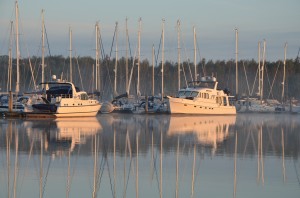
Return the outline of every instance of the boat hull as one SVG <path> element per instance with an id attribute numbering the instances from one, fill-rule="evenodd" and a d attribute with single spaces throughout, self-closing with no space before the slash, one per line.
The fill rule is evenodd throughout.
<path id="1" fill-rule="evenodd" d="M 69 99 L 63 99 L 56 105 L 53 104 L 49 104 L 33 105 L 34 111 L 40 114 L 48 114 L 54 117 L 59 117 L 57 118 L 64 117 L 89 117 L 96 116 L 99 111 L 101 107 L 101 104 L 96 101 L 91 100 L 91 101 L 88 100 L 84 101 L 80 100 L 75 100 L 71 98 Z M 49 105 L 49 108 L 44 107 Z M 54 108 L 53 109 L 53 105 L 56 107 Z"/>
<path id="2" fill-rule="evenodd" d="M 20 104 L 15 105 L 15 103 L 12 108 L 12 112 L 14 112 L 21 113 L 25 111 L 25 109 L 24 105 Z M 0 112 L 9 112 L 9 109 L 8 104 L 4 104 L 6 105 L 0 105 Z"/>
<path id="3" fill-rule="evenodd" d="M 207 102 L 207 103 L 196 101 L 198 100 L 192 100 L 180 98 L 176 98 L 168 97 L 168 109 L 169 113 L 174 114 L 189 114 L 210 115 L 232 115 L 236 114 L 236 108 L 233 106 L 223 106 L 213 103 L 211 103 Z"/>
<path id="4" fill-rule="evenodd" d="M 276 106 L 278 105 L 272 105 L 267 103 L 263 103 L 259 100 L 255 99 L 245 100 L 237 101 L 236 106 L 237 112 L 240 113 L 275 113 L 276 111 Z M 279 112 L 278 110 L 277 112 Z M 283 112 L 282 110 L 281 112 Z"/>

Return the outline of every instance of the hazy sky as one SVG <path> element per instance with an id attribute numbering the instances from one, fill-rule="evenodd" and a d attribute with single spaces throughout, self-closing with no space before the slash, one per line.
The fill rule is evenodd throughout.
<path id="1" fill-rule="evenodd" d="M 69 26 L 72 30 L 73 56 L 90 56 L 95 57 L 95 23 L 99 21 L 105 54 L 110 54 L 115 25 L 118 21 L 118 35 L 119 57 L 125 56 L 126 45 L 125 36 L 125 19 L 128 18 L 128 26 L 132 55 L 136 50 L 137 46 L 138 18 L 142 18 L 141 45 L 141 58 L 151 58 L 152 44 L 158 51 L 162 28 L 162 19 L 165 19 L 165 60 L 172 60 L 177 61 L 177 30 L 176 25 L 178 18 L 181 22 L 181 60 L 193 59 L 193 26 L 195 26 L 199 51 L 197 59 L 203 58 L 217 60 L 223 59 L 227 60 L 235 58 L 235 28 L 239 29 L 239 59 L 257 59 L 257 43 L 266 39 L 267 46 L 266 53 L 267 60 L 273 60 L 284 59 L 284 42 L 288 43 L 287 58 L 296 58 L 300 44 L 300 0 L 183 0 L 125 0 L 104 1 L 100 0 L 19 0 L 19 26 L 21 57 L 34 56 L 41 56 L 41 9 L 45 10 L 44 15 L 49 47 L 51 55 L 60 55 L 69 56 Z M 10 29 L 10 20 L 15 21 L 15 0 L 0 0 L 0 55 L 8 54 Z M 115 56 L 114 48 L 111 57 Z M 45 55 L 49 55 L 48 49 Z"/>

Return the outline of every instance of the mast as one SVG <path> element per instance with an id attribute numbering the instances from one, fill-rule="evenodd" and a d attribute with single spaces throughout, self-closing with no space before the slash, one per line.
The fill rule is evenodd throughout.
<path id="1" fill-rule="evenodd" d="M 45 77 L 44 72 L 45 65 L 44 61 L 45 47 L 44 41 L 45 43 L 45 32 L 44 17 L 44 11 L 42 8 L 42 82 L 46 81 L 45 80 L 44 75 Z M 42 84 L 42 88 L 46 87 L 44 86 L 46 85 Z"/>
<path id="2" fill-rule="evenodd" d="M 259 77 L 258 83 L 259 81 L 258 90 L 259 96 L 261 96 L 261 51 L 260 53 L 261 47 L 261 42 L 258 42 L 258 67 L 259 73 L 258 71 Z"/>
<path id="3" fill-rule="evenodd" d="M 114 73 L 115 71 L 114 78 L 114 93 L 116 96 L 117 92 L 117 69 L 118 53 L 118 22 L 116 22 L 115 32 L 116 36 L 116 51 L 115 62 L 115 66 Z"/>
<path id="4" fill-rule="evenodd" d="M 177 37 L 178 43 L 178 90 L 180 90 L 180 83 L 181 85 L 180 78 L 180 64 L 181 60 L 180 53 L 180 20 L 177 20 L 177 35 L 178 39 Z"/>
<path id="5" fill-rule="evenodd" d="M 138 64 L 137 62 L 138 66 L 137 79 L 137 95 L 140 96 L 140 46 L 141 42 L 140 44 L 141 30 L 141 18 L 139 18 L 139 22 L 138 37 Z"/>
<path id="6" fill-rule="evenodd" d="M 12 77 L 12 48 L 13 40 L 12 36 L 13 30 L 13 21 L 11 21 L 10 37 L 10 41 L 9 54 L 9 61 L 8 74 L 8 78 L 7 91 L 11 91 Z"/>
<path id="7" fill-rule="evenodd" d="M 70 46 L 69 50 L 70 56 L 69 54 L 70 60 L 70 82 L 73 82 L 72 77 L 72 30 L 70 26 L 69 28 L 69 37 L 70 41 L 69 39 Z"/>
<path id="8" fill-rule="evenodd" d="M 128 50 L 129 42 L 128 27 L 128 18 L 126 18 L 126 55 L 125 70 L 125 76 L 126 90 L 128 90 Z"/>
<path id="9" fill-rule="evenodd" d="M 19 63 L 20 52 L 19 49 L 19 35 L 18 18 L 19 18 L 18 15 L 18 1 L 15 2 L 15 7 L 16 23 L 16 47 L 17 69 L 17 73 L 16 86 L 15 91 L 17 94 L 20 90 L 19 89 L 20 84 Z"/>
<path id="10" fill-rule="evenodd" d="M 197 51 L 196 46 L 196 33 L 195 26 L 193 27 L 194 39 L 194 71 L 195 69 L 194 73 L 195 71 L 194 76 L 195 74 L 194 79 L 196 82 L 197 80 L 197 69 L 196 54 L 196 49 Z"/>
<path id="11" fill-rule="evenodd" d="M 236 64 L 236 97 L 238 94 L 238 30 L 236 27 L 235 31 L 236 43 L 236 50 L 235 54 Z"/>
<path id="12" fill-rule="evenodd" d="M 98 91 L 100 90 L 100 67 L 99 54 L 100 52 L 99 47 L 99 43 L 100 31 L 99 24 L 97 21 L 95 26 L 96 38 L 96 60 L 95 77 L 95 90 Z"/>
<path id="13" fill-rule="evenodd" d="M 43 196 L 43 173 L 44 175 L 43 170 L 43 137 L 41 134 L 40 139 L 40 164 L 39 179 L 39 197 L 42 198 Z"/>
<path id="14" fill-rule="evenodd" d="M 161 73 L 162 71 L 161 88 L 162 92 L 161 93 L 161 100 L 163 100 L 164 90 L 164 27 L 165 19 L 163 19 L 162 22 L 162 64 L 161 62 L 162 66 Z"/>
<path id="15" fill-rule="evenodd" d="M 262 104 L 263 97 L 264 81 L 264 70 L 266 57 L 265 53 L 266 49 L 266 40 L 264 40 L 263 47 L 263 60 L 261 73 L 261 77 L 262 81 L 261 82 L 261 102 Z"/>
<path id="16" fill-rule="evenodd" d="M 283 104 L 284 100 L 285 86 L 286 71 L 286 57 L 287 47 L 287 43 L 285 43 L 284 50 L 284 60 L 283 64 L 284 62 L 283 75 L 282 90 L 282 101 L 281 101 Z"/>
<path id="17" fill-rule="evenodd" d="M 155 57 L 154 52 L 154 44 L 152 47 L 152 96 L 154 96 L 154 84 L 155 86 L 154 81 L 154 68 L 155 62 L 154 55 Z"/>

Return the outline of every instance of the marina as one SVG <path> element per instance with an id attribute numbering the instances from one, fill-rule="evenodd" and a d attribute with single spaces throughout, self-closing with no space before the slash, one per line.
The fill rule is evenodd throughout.
<path id="1" fill-rule="evenodd" d="M 299 198 L 300 191 L 300 58 L 299 27 L 294 25 L 300 17 L 298 10 L 300 2 L 262 1 L 258 7 L 253 1 L 238 2 L 231 0 L 225 2 L 195 1 L 188 3 L 168 0 L 107 2 L 91 0 L 87 3 L 76 1 L 68 2 L 52 0 L 32 3 L 25 1 L 2 2 L 0 8 L 0 123 L 0 197 L 46 197 L 139 198 L 197 197 L 210 198 L 221 197 L 246 198 L 250 197 Z"/>

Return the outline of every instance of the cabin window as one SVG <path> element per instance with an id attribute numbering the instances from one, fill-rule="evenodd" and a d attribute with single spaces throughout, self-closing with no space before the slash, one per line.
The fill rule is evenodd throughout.
<path id="1" fill-rule="evenodd" d="M 185 95 L 184 91 L 179 91 L 178 96 L 181 97 Z"/>
<path id="2" fill-rule="evenodd" d="M 80 99 L 83 100 L 88 100 L 88 95 L 84 93 L 80 95 Z"/>
<path id="3" fill-rule="evenodd" d="M 223 97 L 223 102 L 224 106 L 227 106 L 227 98 L 225 97 Z"/>
<path id="4" fill-rule="evenodd" d="M 220 97 L 216 97 L 216 103 L 220 105 L 222 105 L 222 98 Z"/>
<path id="5" fill-rule="evenodd" d="M 190 91 L 186 91 L 185 94 L 186 97 L 190 97 L 192 92 Z"/>
<path id="6" fill-rule="evenodd" d="M 191 97 L 197 97 L 198 96 L 198 92 L 194 91 L 191 93 Z"/>

